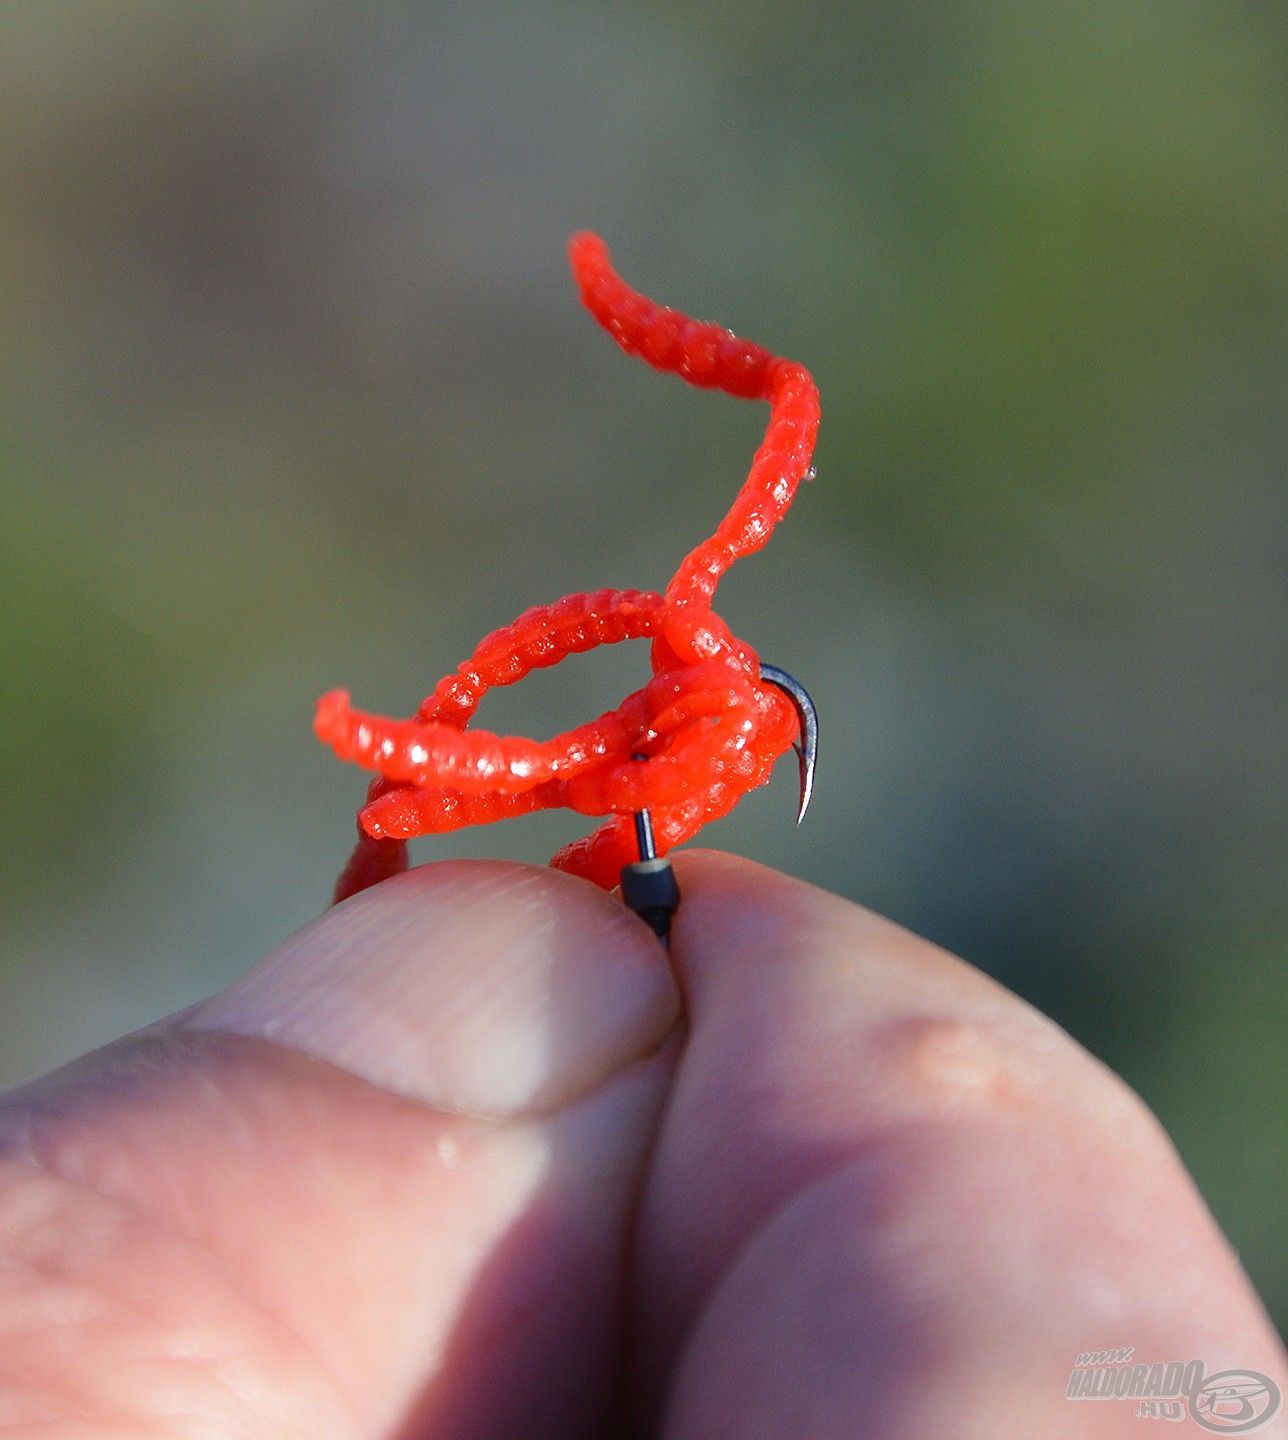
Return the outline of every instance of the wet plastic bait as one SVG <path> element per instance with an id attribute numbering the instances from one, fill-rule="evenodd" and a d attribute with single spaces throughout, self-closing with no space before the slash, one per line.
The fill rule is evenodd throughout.
<path id="1" fill-rule="evenodd" d="M 468 659 L 442 679 L 411 719 L 392 719 L 354 709 L 346 691 L 332 691 L 318 700 L 314 731 L 339 757 L 376 773 L 358 817 L 359 841 L 334 891 L 337 902 L 407 867 L 407 840 L 557 807 L 611 819 L 558 852 L 550 864 L 611 889 L 638 855 L 634 815 L 648 811 L 659 857 L 732 809 L 744 793 L 768 782 L 775 761 L 802 738 L 800 717 L 788 694 L 762 672 L 755 650 L 734 636 L 711 607 L 717 584 L 733 562 L 765 545 L 809 469 L 819 420 L 818 392 L 807 369 L 713 324 L 697 322 L 634 291 L 614 272 L 602 239 L 582 231 L 568 245 L 572 271 L 584 305 L 625 351 L 696 385 L 770 403 L 770 421 L 744 485 L 715 533 L 688 554 L 663 593 L 611 589 L 576 594 L 531 609 L 483 640 Z M 486 692 L 594 647 L 635 639 L 650 639 L 652 679 L 597 719 L 543 742 L 467 728 Z"/>

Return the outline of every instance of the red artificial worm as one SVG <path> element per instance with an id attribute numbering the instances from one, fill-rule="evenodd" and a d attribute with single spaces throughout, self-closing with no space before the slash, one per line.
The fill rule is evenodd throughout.
<path id="1" fill-rule="evenodd" d="M 613 269 L 603 240 L 581 231 L 568 244 L 572 272 L 585 307 L 624 350 L 695 385 L 770 404 L 770 420 L 747 479 L 717 530 L 685 557 L 664 593 L 602 589 L 534 607 L 483 640 L 468 659 L 440 681 L 412 718 L 397 720 L 353 709 L 346 691 L 332 691 L 318 701 L 314 731 L 340 757 L 376 774 L 358 818 L 359 841 L 335 889 L 337 902 L 407 867 L 407 840 L 559 806 L 609 819 L 593 833 L 560 849 L 551 864 L 610 889 L 637 855 L 634 815 L 648 811 L 659 856 L 733 808 L 744 793 L 767 782 L 776 759 L 804 738 L 802 713 L 746 643 L 736 638 L 711 606 L 719 580 L 736 560 L 764 546 L 810 469 L 819 418 L 818 392 L 808 370 L 716 325 L 698 322 L 631 289 Z M 544 742 L 467 728 L 485 692 L 596 646 L 648 638 L 653 678 L 599 718 Z"/>

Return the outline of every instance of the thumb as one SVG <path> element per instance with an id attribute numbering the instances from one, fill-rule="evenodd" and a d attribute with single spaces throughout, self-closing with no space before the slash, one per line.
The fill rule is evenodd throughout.
<path id="1" fill-rule="evenodd" d="M 0 1266 L 9 1266 L 0 1313 L 0 1423 L 47 1426 L 58 1435 L 375 1435 L 523 1435 L 586 1433 L 601 1423 L 613 1375 L 623 1232 L 670 1065 L 665 1043 L 679 1002 L 660 948 L 642 924 L 604 893 L 552 870 L 466 861 L 412 870 L 327 912 L 225 993 L 0 1099 Z"/>

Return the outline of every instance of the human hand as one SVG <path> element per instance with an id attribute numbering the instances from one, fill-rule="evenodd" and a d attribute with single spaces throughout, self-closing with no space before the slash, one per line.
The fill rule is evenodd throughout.
<path id="1" fill-rule="evenodd" d="M 1281 1351 L 1253 1293 L 1157 1123 L 1122 1083 L 1029 1007 L 960 961 L 838 898 L 730 856 L 695 851 L 676 857 L 683 894 L 668 963 L 649 930 L 609 895 L 554 871 L 499 863 L 449 862 L 410 871 L 323 915 L 226 992 L 0 1099 L 0 1435 L 105 1440 L 128 1437 L 478 1437 L 607 1435 L 794 1440 L 852 1437 L 1140 1436 L 1132 1404 L 1067 1401 L 1064 1388 L 1080 1351 L 1132 1344 L 1140 1360 L 1204 1359 L 1208 1370 L 1254 1367 L 1284 1381 Z"/>

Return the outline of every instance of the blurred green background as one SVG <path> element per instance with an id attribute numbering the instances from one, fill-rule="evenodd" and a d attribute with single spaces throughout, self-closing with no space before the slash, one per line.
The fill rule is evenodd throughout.
<path id="1" fill-rule="evenodd" d="M 811 364 L 825 401 L 818 476 L 768 550 L 736 569 L 720 598 L 734 629 L 809 683 L 823 712 L 825 756 L 815 811 L 796 833 L 790 767 L 709 838 L 853 896 L 955 949 L 1040 1004 L 1137 1087 L 1161 1116 L 1281 1323 L 1288 1314 L 1282 1195 L 1288 1167 L 1282 665 L 1288 194 L 1284 8 L 1219 0 L 869 4 L 337 4 L 292 0 L 210 6 L 50 0 L 0 10 L 0 383 L 5 868 L 0 965 L 0 1080 L 9 1083 L 219 987 L 321 906 L 348 847 L 362 781 L 312 740 L 312 700 L 338 683 L 367 705 L 403 713 L 487 631 L 528 605 L 578 588 L 661 585 L 684 550 L 713 526 L 745 472 L 764 414 L 628 364 L 578 308 L 563 263 L 569 230 L 600 228 L 633 282 Z M 596 713 L 644 675 L 645 654 L 629 647 L 581 659 L 488 701 L 483 723 L 542 735 Z M 552 815 L 421 846 L 418 854 L 546 857 L 578 824 Z"/>

